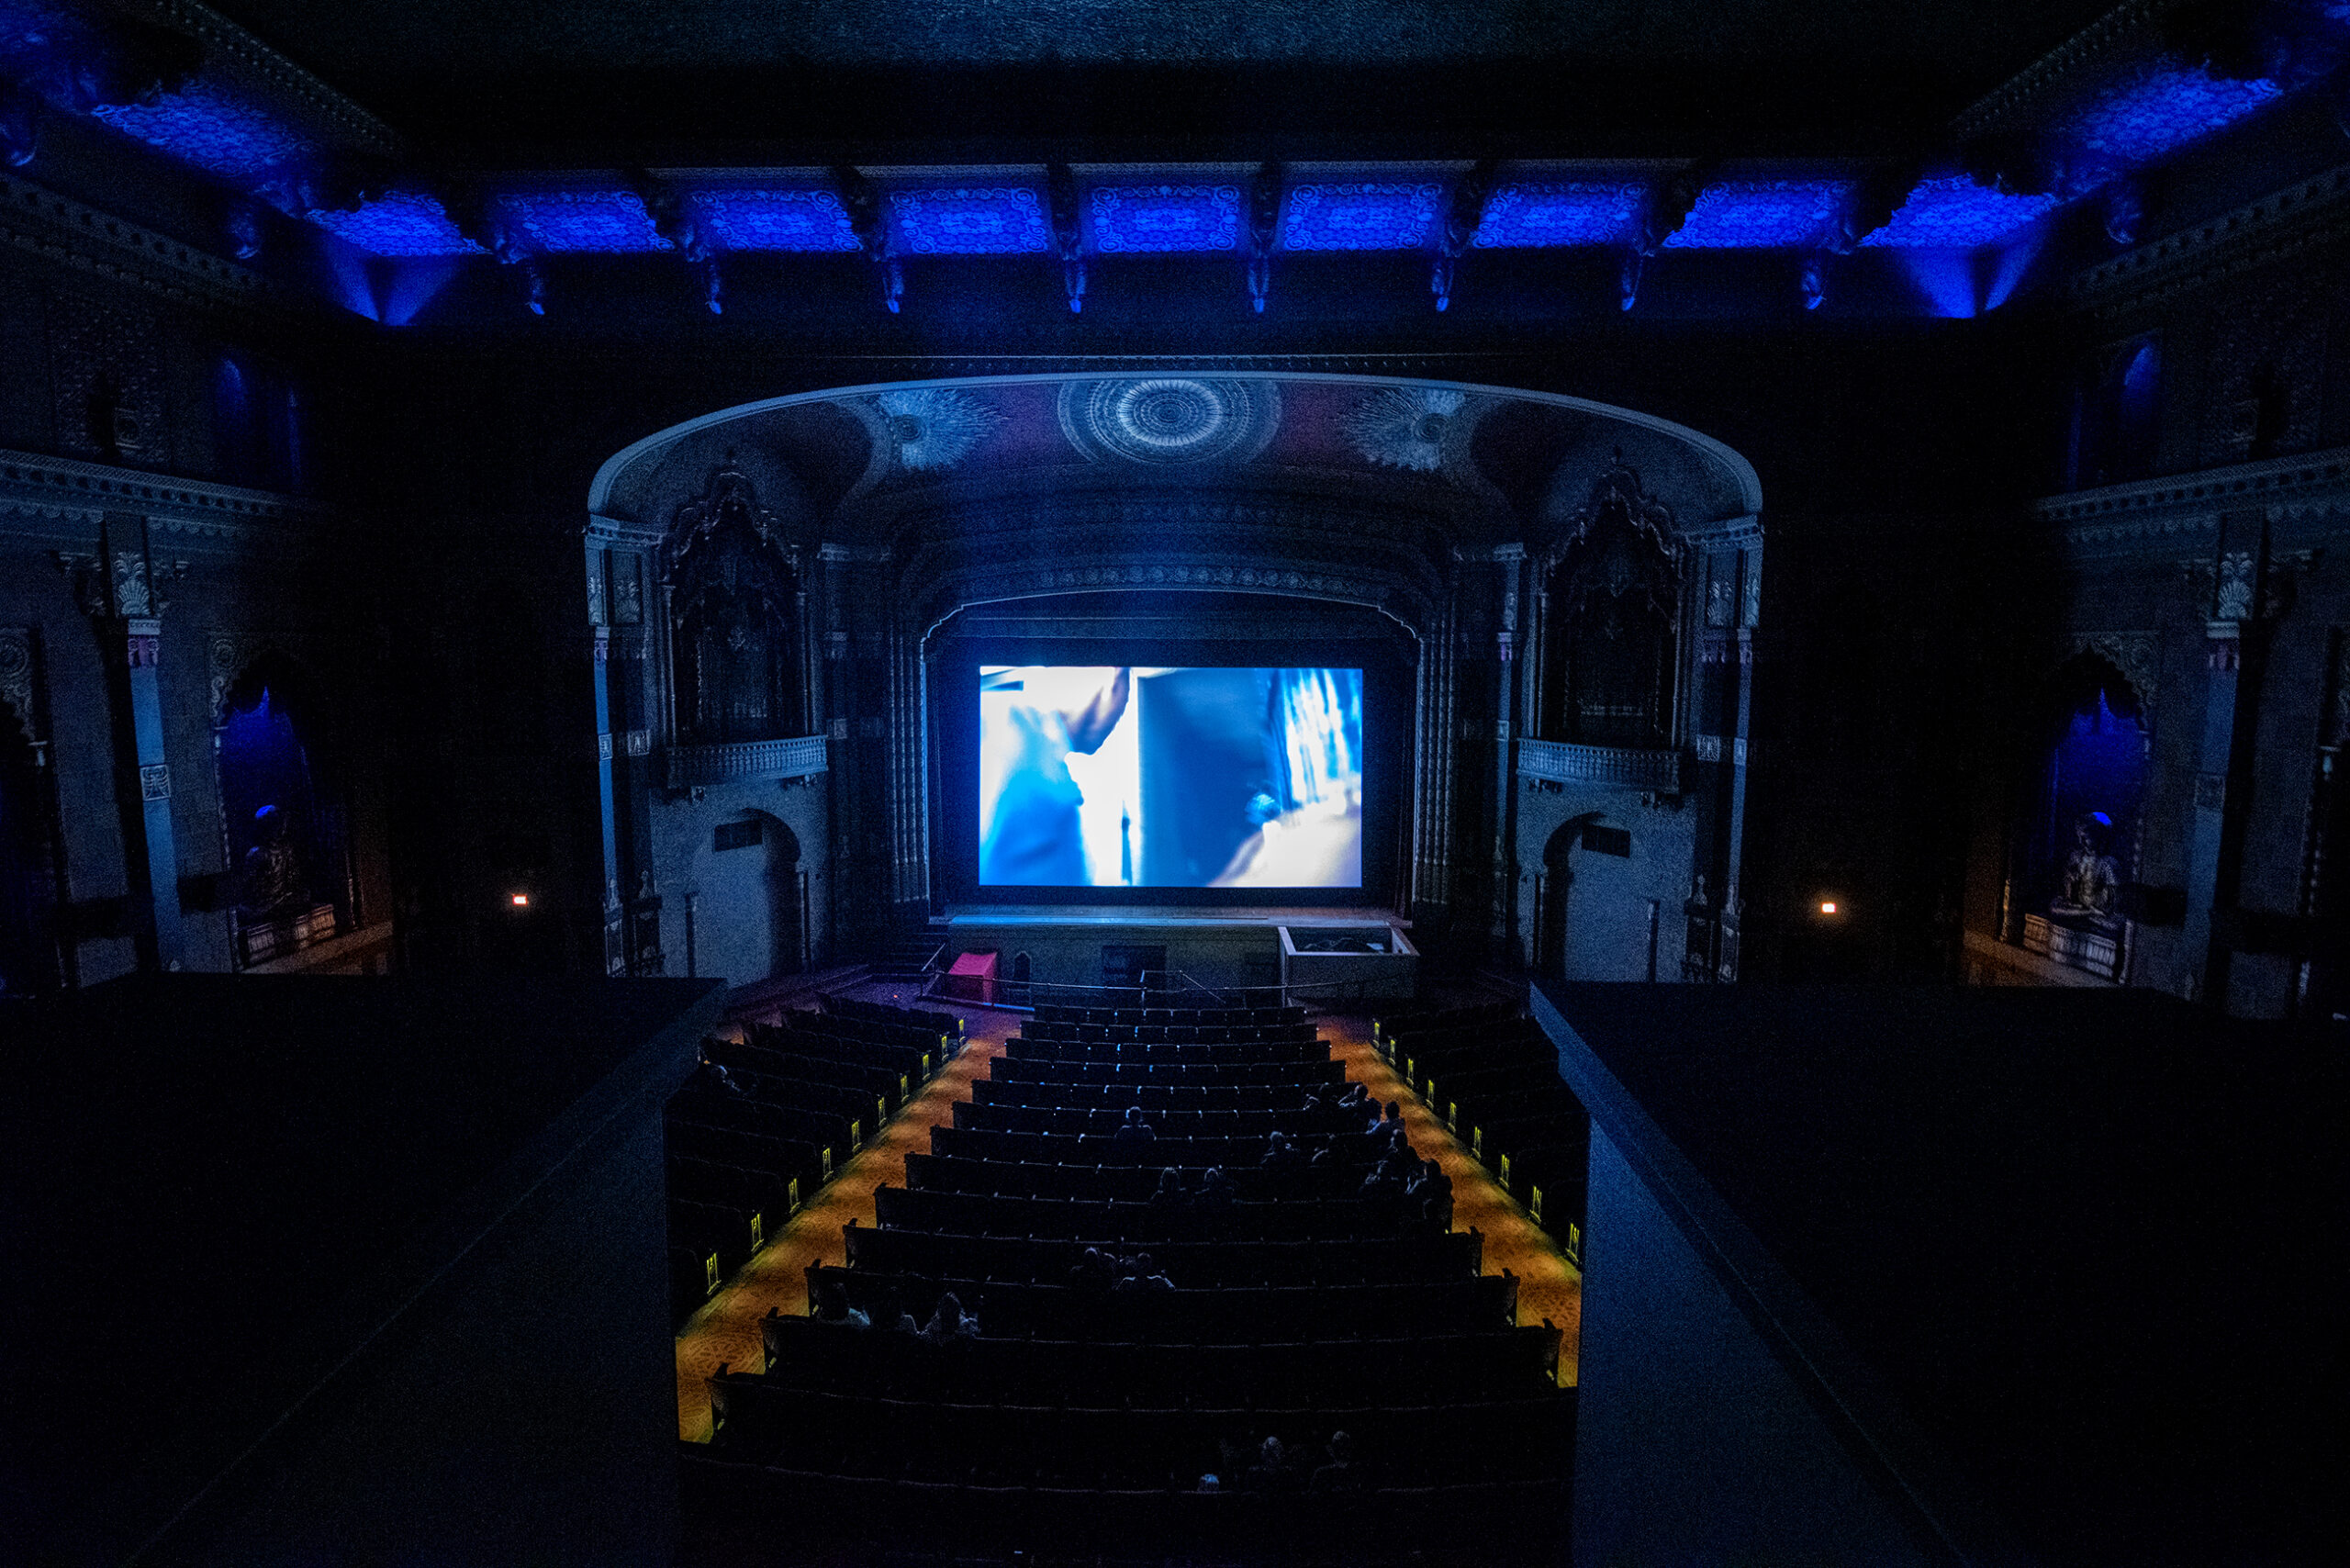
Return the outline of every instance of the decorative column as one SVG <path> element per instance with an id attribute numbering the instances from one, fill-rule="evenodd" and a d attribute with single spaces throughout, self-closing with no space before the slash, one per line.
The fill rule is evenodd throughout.
<path id="1" fill-rule="evenodd" d="M 1410 912 L 1416 922 L 1428 914 L 1441 920 L 1449 913 L 1457 684 L 1456 615 L 1450 594 L 1422 636 L 1416 705 L 1417 761 Z"/>
<path id="2" fill-rule="evenodd" d="M 2206 689 L 2188 867 L 2188 901 L 2183 947 L 2203 999 L 2225 1009 L 2232 955 L 2230 945 L 2249 801 L 2260 683 L 2265 667 L 2268 626 L 2258 617 L 2266 552 L 2265 518 L 2240 516 L 2223 521 L 2206 644 Z"/>
<path id="3" fill-rule="evenodd" d="M 82 604 L 98 623 L 115 713 L 115 750 L 127 879 L 144 897 L 133 897 L 134 938 L 141 969 L 174 970 L 183 969 L 188 946 L 178 895 L 178 860 L 171 802 L 172 777 L 166 752 L 159 668 L 162 604 L 151 577 L 145 521 L 140 517 L 108 513 L 105 520 L 98 559 L 65 559 L 68 569 L 80 568 Z"/>
<path id="4" fill-rule="evenodd" d="M 901 618 L 892 616 L 888 631 L 887 801 L 891 848 L 891 917 L 899 923 L 927 919 L 929 912 L 923 705 L 924 672 L 915 639 Z"/>
<path id="5" fill-rule="evenodd" d="M 1492 890 L 1487 924 L 1505 953 L 1523 956 L 1517 925 L 1516 823 L 1517 793 L 1515 777 L 1515 738 L 1518 732 L 1514 719 L 1522 710 L 1525 673 L 1517 654 L 1528 551 L 1521 543 L 1496 546 L 1494 554 L 1501 575 L 1501 611 L 1496 641 L 1499 662 L 1495 706 L 1497 715 L 1494 766 L 1492 780 L 1493 823 Z"/>

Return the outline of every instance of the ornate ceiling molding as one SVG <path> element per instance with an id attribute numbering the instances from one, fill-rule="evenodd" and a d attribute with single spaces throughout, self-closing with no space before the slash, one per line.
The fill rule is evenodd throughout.
<path id="1" fill-rule="evenodd" d="M 2343 165 L 2076 273 L 2066 286 L 2069 300 L 2103 317 L 2121 316 L 2350 233 L 2350 165 Z"/>
<path id="2" fill-rule="evenodd" d="M 241 539 L 274 528 L 315 527 L 338 521 L 341 514 L 320 504 L 280 494 L 203 481 L 174 478 L 79 460 L 0 450 L 0 512 L 12 511 L 28 517 L 71 518 L 96 521 L 108 512 L 135 513 L 148 518 L 162 531 L 192 539 Z"/>
<path id="3" fill-rule="evenodd" d="M 2011 77 L 1960 114 L 1949 126 L 1950 140 L 1963 143 L 1998 129 L 2042 103 L 2060 95 L 2070 82 L 2143 39 L 2165 12 L 2177 8 L 2184 0 L 2126 0 Z"/>
<path id="4" fill-rule="evenodd" d="M 2061 542 L 2077 553 L 2126 554 L 2142 545 L 2215 531 L 2223 513 L 2260 509 L 2277 518 L 2307 515 L 2350 507 L 2350 446 L 2044 498 L 2030 510 L 2035 520 L 2053 526 Z"/>
<path id="5" fill-rule="evenodd" d="M 298 297 L 247 268 L 51 192 L 17 175 L 0 173 L 0 241 L 47 261 L 190 305 L 262 307 L 287 310 L 309 308 Z"/>
<path id="6" fill-rule="evenodd" d="M 403 141 L 392 129 L 354 102 L 223 15 L 193 0 L 113 0 L 118 8 L 200 40 L 209 60 L 229 62 L 237 74 L 268 89 L 273 95 L 324 126 L 352 148 L 387 157 L 401 157 L 408 151 Z"/>

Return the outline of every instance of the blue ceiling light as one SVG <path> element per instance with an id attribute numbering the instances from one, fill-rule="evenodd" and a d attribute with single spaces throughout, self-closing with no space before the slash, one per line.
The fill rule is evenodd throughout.
<path id="1" fill-rule="evenodd" d="M 355 210 L 312 210 L 308 218 L 364 252 L 382 257 L 447 257 L 485 253 L 483 247 L 463 235 L 438 198 L 423 193 L 394 191 L 366 201 Z"/>
<path id="2" fill-rule="evenodd" d="M 2243 80 L 2214 76 L 2204 69 L 2168 57 L 2142 65 L 2098 89 L 2056 124 L 2058 137 L 2087 156 L 2126 165 L 2143 163 L 2226 126 L 2282 95 L 2281 86 L 2266 77 Z"/>
<path id="3" fill-rule="evenodd" d="M 904 248 L 916 254 L 1005 254 L 1046 252 L 1052 245 L 1042 196 L 1032 186 L 934 188 L 894 191 L 890 194 L 890 213 Z"/>
<path id="4" fill-rule="evenodd" d="M 697 190 L 688 196 L 703 233 L 721 250 L 806 252 L 854 252 L 861 248 L 838 195 L 826 189 L 728 189 Z"/>
<path id="5" fill-rule="evenodd" d="M 2009 196 L 1961 174 L 1927 178 L 1917 185 L 1889 221 L 1863 239 L 1863 245 L 1904 248 L 1932 247 L 1967 249 L 2002 240 L 2053 210 L 2059 203 L 2053 195 Z"/>
<path id="6" fill-rule="evenodd" d="M 1800 247 L 1818 243 L 1854 190 L 1851 181 L 1814 180 L 1729 181 L 1706 187 L 1682 227 L 1663 242 L 1669 248 L 1718 249 L 1759 249 Z"/>
<path id="7" fill-rule="evenodd" d="M 1577 181 L 1509 184 L 1497 188 L 1489 198 L 1472 243 L 1486 248 L 1535 248 L 1620 243 L 1631 239 L 1645 192 L 1643 186 L 1628 184 Z"/>
<path id="8" fill-rule="evenodd" d="M 215 175 L 235 181 L 252 181 L 288 164 L 316 160 L 319 150 L 309 140 L 251 105 L 197 79 L 177 92 L 159 95 L 152 103 L 96 106 L 92 113 L 114 128 Z"/>
<path id="9" fill-rule="evenodd" d="M 1237 246 L 1240 225 L 1241 190 L 1237 185 L 1162 185 L 1145 186 L 1104 186 L 1092 189 L 1089 207 L 1094 248 L 1103 253 L 1229 252 Z"/>
<path id="10" fill-rule="evenodd" d="M 632 191 L 556 191 L 509 196 L 499 198 L 497 207 L 501 217 L 527 241 L 532 250 L 547 252 L 647 253 L 674 249 L 656 230 L 641 197 Z"/>
<path id="11" fill-rule="evenodd" d="M 1281 244 L 1292 251 L 1342 251 L 1419 248 L 1427 243 L 1438 217 L 1443 189 L 1436 184 L 1350 183 L 1292 186 L 1282 215 Z"/>

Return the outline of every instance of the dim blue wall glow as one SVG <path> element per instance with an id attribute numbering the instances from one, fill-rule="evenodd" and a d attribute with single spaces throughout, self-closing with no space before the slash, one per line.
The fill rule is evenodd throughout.
<path id="1" fill-rule="evenodd" d="M 1970 248 L 2002 239 L 2053 210 L 2059 203 L 2053 195 L 2012 196 L 1978 184 L 1964 174 L 1925 179 L 1914 188 L 1888 223 L 1866 236 L 1862 242 L 1868 246 Z"/>
<path id="2" fill-rule="evenodd" d="M 309 219 L 357 248 L 379 257 L 441 257 L 485 253 L 482 247 L 463 236 L 438 198 L 421 193 L 392 192 L 366 202 L 352 211 L 313 210 Z"/>
<path id="3" fill-rule="evenodd" d="M 318 150 L 308 140 L 252 106 L 199 79 L 179 92 L 162 95 L 152 103 L 98 106 L 91 112 L 117 129 L 211 174 L 229 179 L 251 180 L 274 169 L 316 156 Z"/>
<path id="4" fill-rule="evenodd" d="M 1210 252 L 1234 250 L 1237 241 L 1241 198 L 1237 185 L 1162 185 L 1150 186 L 1103 186 L 1091 191 L 1089 207 L 1094 248 L 1103 253 L 1147 252 Z"/>
<path id="5" fill-rule="evenodd" d="M 1472 242 L 1480 248 L 1528 248 L 1618 243 L 1630 239 L 1645 190 L 1638 185 L 1590 182 L 1560 182 L 1504 185 L 1491 195 Z"/>
<path id="6" fill-rule="evenodd" d="M 1673 248 L 1790 248 L 1818 243 L 1853 188 L 1848 181 L 1791 180 L 1728 182 L 1706 187 L 1683 227 L 1664 241 Z"/>
<path id="7" fill-rule="evenodd" d="M 1360 183 L 1297 185 L 1289 190 L 1281 234 L 1284 248 L 1295 251 L 1339 251 L 1416 248 L 1427 242 L 1438 216 L 1442 189 L 1435 184 L 1416 185 Z"/>
<path id="8" fill-rule="evenodd" d="M 529 239 L 533 249 L 550 252 L 643 253 L 674 249 L 656 230 L 641 197 L 632 191 L 565 191 L 509 196 L 499 199 L 498 207 L 503 218 Z"/>
<path id="9" fill-rule="evenodd" d="M 861 248 L 838 196 L 824 189 L 725 189 L 697 191 L 688 197 L 705 235 L 721 250 L 806 252 L 854 252 Z"/>
<path id="10" fill-rule="evenodd" d="M 2130 165 L 2153 159 L 2241 118 L 2282 95 L 2278 84 L 2267 79 L 2236 80 L 2212 76 L 2208 71 L 2167 59 L 2137 68 L 2097 91 L 2054 127 L 2058 138 L 2084 152 Z"/>
<path id="11" fill-rule="evenodd" d="M 1050 246 L 1050 238 L 1042 197 L 1035 188 L 1013 186 L 923 189 L 890 192 L 890 207 L 900 238 L 906 249 L 918 254 L 992 254 L 1045 252 Z"/>

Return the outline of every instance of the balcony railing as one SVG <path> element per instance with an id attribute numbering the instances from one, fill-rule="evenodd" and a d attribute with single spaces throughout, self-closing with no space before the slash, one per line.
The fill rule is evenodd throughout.
<path id="1" fill-rule="evenodd" d="M 1636 749 L 1524 739 L 1517 741 L 1516 770 L 1519 776 L 1558 783 L 1669 793 L 1681 791 L 1682 753 L 1673 749 Z"/>
<path id="2" fill-rule="evenodd" d="M 664 753 L 666 787 L 675 790 L 813 776 L 828 770 L 827 737 L 819 734 L 791 738 L 709 745 L 669 747 Z"/>

